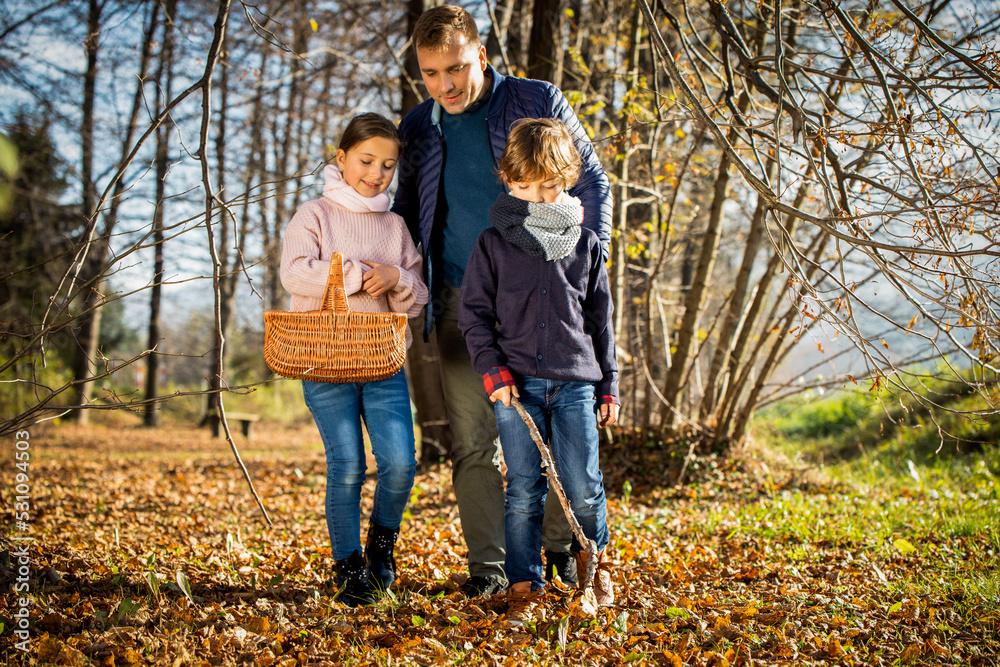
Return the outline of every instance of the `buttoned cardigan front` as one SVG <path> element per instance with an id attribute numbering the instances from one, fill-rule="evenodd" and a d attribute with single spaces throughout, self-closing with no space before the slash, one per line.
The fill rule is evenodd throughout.
<path id="1" fill-rule="evenodd" d="M 459 326 L 465 338 L 475 370 L 484 375 L 494 368 L 506 366 L 518 374 L 555 380 L 595 382 L 597 397 L 618 396 L 618 373 L 612 323 L 613 306 L 599 238 L 593 231 L 584 228 L 573 252 L 560 260 L 548 261 L 533 257 L 503 239 L 494 227 L 482 232 L 472 253 L 462 286 Z"/>

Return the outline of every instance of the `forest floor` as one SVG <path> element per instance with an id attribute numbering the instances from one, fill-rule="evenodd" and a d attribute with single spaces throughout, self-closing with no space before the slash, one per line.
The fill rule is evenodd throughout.
<path id="1" fill-rule="evenodd" d="M 260 428 L 252 441 L 237 436 L 237 444 L 275 525 L 267 528 L 224 441 L 210 439 L 206 430 L 169 426 L 153 431 L 123 422 L 105 426 L 39 425 L 30 430 L 30 466 L 15 468 L 13 441 L 2 446 L 0 504 L 7 531 L 0 547 L 0 661 L 9 665 L 322 665 L 463 664 L 670 665 L 1000 665 L 1000 530 L 1000 466 L 993 450 L 955 484 L 931 484 L 914 468 L 909 478 L 850 484 L 825 479 L 820 470 L 760 451 L 731 458 L 699 458 L 687 469 L 684 485 L 673 487 L 680 461 L 663 446 L 609 447 L 605 468 L 618 603 L 592 618 L 583 614 L 572 593 L 555 585 L 546 598 L 547 614 L 522 629 L 504 628 L 502 599 L 468 599 L 457 590 L 465 575 L 465 552 L 446 465 L 419 471 L 396 554 L 401 575 L 392 596 L 369 608 L 348 609 L 331 599 L 329 546 L 323 511 L 326 466 L 315 429 L 282 431 Z M 14 522 L 16 473 L 28 475 L 30 506 L 26 526 Z M 14 631 L 26 609 L 29 619 L 27 652 Z M 369 509 L 373 479 L 365 487 L 365 510 Z"/>

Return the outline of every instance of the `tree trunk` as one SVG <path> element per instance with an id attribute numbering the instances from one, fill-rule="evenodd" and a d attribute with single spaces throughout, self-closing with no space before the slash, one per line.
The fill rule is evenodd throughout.
<path id="1" fill-rule="evenodd" d="M 781 265 L 780 249 L 776 249 L 755 288 L 756 292 L 749 306 L 744 313 L 725 370 L 728 386 L 721 389 L 722 395 L 716 410 L 718 418 L 716 440 L 730 436 L 741 437 L 751 417 L 753 404 L 739 405 L 740 398 L 744 393 L 751 369 L 755 364 L 760 351 L 760 345 L 748 356 L 746 349 L 754 332 L 760 330 L 758 321 L 775 275 Z M 837 78 L 833 79 L 827 91 L 826 104 L 827 112 L 834 108 L 844 92 L 844 87 L 840 78 L 845 77 L 851 68 L 850 59 L 844 59 L 837 71 Z M 807 177 L 799 187 L 792 205 L 797 209 L 803 205 L 811 189 L 810 181 Z M 799 224 L 799 218 L 786 217 L 782 235 L 793 239 Z M 789 42 L 794 43 L 794 34 L 791 29 L 787 31 Z M 770 321 L 765 321 L 764 330 L 771 329 Z M 795 2 L 792 7 L 797 10 L 799 3 Z M 812 173 L 811 167 L 807 172 L 807 176 Z M 869 159 L 865 158 L 859 166 Z M 737 421 L 733 427 L 734 417 Z"/>
<path id="2" fill-rule="evenodd" d="M 721 156 L 713 192 L 713 198 L 708 221 L 702 241 L 701 250 L 690 289 L 685 300 L 683 316 L 677 335 L 676 351 L 673 356 L 673 363 L 668 372 L 663 392 L 663 397 L 668 405 L 676 405 L 681 392 L 681 381 L 694 361 L 690 356 L 697 336 L 696 326 L 704 305 L 709 284 L 717 255 L 723 211 L 728 189 L 730 160 L 726 153 Z M 672 427 L 675 421 L 674 414 L 665 407 L 661 412 L 661 423 Z"/>
<path id="3" fill-rule="evenodd" d="M 700 410 L 700 420 L 704 422 L 715 410 L 718 400 L 717 392 L 724 391 L 728 376 L 726 370 L 729 366 L 728 362 L 731 358 L 733 340 L 746 309 L 745 304 L 750 284 L 750 276 L 764 237 L 765 216 L 767 212 L 766 202 L 762 198 L 758 198 L 757 206 L 751 219 L 751 226 L 745 242 L 742 263 L 737 275 L 729 300 L 729 308 L 725 315 L 708 373 Z M 774 177 L 774 165 L 773 160 L 768 167 L 770 178 Z"/>
<path id="4" fill-rule="evenodd" d="M 287 194 L 289 165 L 296 117 L 300 114 L 302 91 L 304 80 L 300 74 L 303 67 L 302 59 L 292 56 L 289 77 L 287 101 L 284 111 L 283 127 L 280 138 L 276 143 L 275 150 L 276 179 L 278 183 L 275 190 L 272 228 L 269 237 L 270 244 L 264 249 L 267 256 L 265 261 L 266 271 L 265 299 L 267 308 L 281 308 L 279 302 L 284 300 L 284 291 L 280 281 L 280 249 L 281 233 L 290 218 L 288 205 L 289 199 Z M 303 19 L 296 17 L 294 30 L 299 31 L 298 22 Z"/>
<path id="5" fill-rule="evenodd" d="M 153 281 L 151 286 L 147 349 L 152 350 L 147 359 L 144 420 L 146 426 L 154 427 L 160 424 L 160 407 L 157 401 L 160 364 L 160 330 L 161 284 L 164 268 L 164 240 L 163 227 L 165 196 L 165 180 L 168 168 L 169 142 L 172 123 L 164 123 L 157 131 L 155 166 L 156 172 L 156 188 L 153 224 L 154 262 Z M 173 31 L 177 0 L 167 0 L 164 7 L 165 17 L 163 32 L 163 44 L 160 55 L 159 69 L 156 79 L 164 95 L 156 94 L 156 116 L 160 113 L 160 100 L 169 100 L 172 96 L 172 85 Z"/>
<path id="6" fill-rule="evenodd" d="M 292 190 L 291 211 L 297 211 L 302 202 L 303 192 L 303 183 L 302 174 L 305 166 L 310 160 L 309 152 L 311 149 L 309 140 L 311 135 L 305 132 L 305 119 L 306 113 L 298 111 L 295 115 L 294 145 L 297 150 L 293 151 L 296 159 L 293 169 L 296 176 Z M 306 18 L 310 12 L 307 3 L 303 10 L 303 14 L 295 24 L 295 35 L 293 47 L 295 53 L 302 54 L 308 52 L 308 45 L 309 35 L 312 31 Z M 318 136 L 326 136 L 324 133 Z"/>
<path id="7" fill-rule="evenodd" d="M 729 379 L 717 411 L 719 418 L 717 431 L 721 434 L 727 432 L 733 415 L 737 409 L 740 396 L 749 373 L 749 369 L 756 363 L 757 353 L 747 354 L 747 348 L 755 332 L 771 329 L 770 319 L 765 319 L 763 329 L 758 323 L 768 298 L 773 280 L 781 265 L 781 257 L 776 250 L 769 260 L 764 272 L 757 282 L 752 300 L 744 313 L 724 372 Z M 785 222 L 785 228 L 782 234 L 792 238 L 797 230 L 799 219 L 788 217 Z M 810 190 L 808 182 L 803 182 L 797 194 L 795 203 L 796 207 L 804 200 Z"/>
<path id="8" fill-rule="evenodd" d="M 532 22 L 527 61 L 527 74 L 530 78 L 548 81 L 561 88 L 563 62 L 563 0 L 533 0 Z"/>
<path id="9" fill-rule="evenodd" d="M 616 341 L 622 346 L 625 330 L 624 320 L 626 309 L 626 278 L 627 256 L 626 252 L 629 188 L 629 164 L 633 151 L 629 121 L 630 111 L 624 107 L 617 114 L 621 129 L 622 135 L 618 143 L 618 154 L 615 161 L 618 165 L 616 205 L 613 209 L 612 225 L 614 230 L 609 251 L 612 262 L 609 279 L 615 307 L 613 327 Z M 636 50 L 637 24 L 633 23 L 629 31 L 630 41 L 625 53 L 624 69 L 628 71 L 633 67 Z"/>
<path id="10" fill-rule="evenodd" d="M 508 0 L 502 5 L 498 4 L 492 9 L 490 30 L 485 44 L 489 60 L 498 68 L 501 63 L 505 66 L 500 70 L 505 74 L 512 75 L 513 69 L 508 50 L 508 33 L 513 15 L 515 4 L 513 0 Z"/>
<path id="11" fill-rule="evenodd" d="M 793 337 L 790 332 L 790 326 L 796 316 L 800 316 L 799 307 L 807 290 L 801 286 L 793 299 L 792 305 L 788 308 L 779 325 L 775 326 L 777 330 L 773 344 L 742 407 L 736 415 L 732 431 L 727 433 L 719 432 L 716 437 L 718 442 L 724 435 L 733 442 L 744 437 L 760 395 L 767 380 L 775 370 L 780 360 L 804 331 Z M 812 255 L 814 259 L 808 271 L 808 276 L 812 277 L 819 269 L 821 265 L 819 261 L 830 238 L 826 233 L 821 231 L 813 240 L 817 241 Z M 745 384 L 749 374 L 745 372 L 741 384 Z M 760 352 L 761 346 L 759 344 L 754 356 Z M 791 290 L 792 284 L 790 279 L 788 286 Z"/>
<path id="12" fill-rule="evenodd" d="M 525 75 L 527 67 L 526 46 L 526 35 L 529 30 L 526 24 L 525 0 L 506 0 L 508 6 L 504 11 L 509 13 L 504 32 L 506 50 L 511 70 L 510 75 L 521 76 Z"/>
<path id="13" fill-rule="evenodd" d="M 218 327 L 223 341 L 228 337 L 235 303 L 236 289 L 241 274 L 239 270 L 239 256 L 244 238 L 236 238 L 235 221 L 229 209 L 219 206 L 217 227 L 219 241 L 217 250 L 219 303 Z M 219 106 L 215 145 L 217 168 L 217 185 L 221 200 L 225 200 L 227 169 L 225 160 L 227 137 L 229 83 L 228 66 L 224 63 L 220 63 L 219 91 Z M 208 412 L 218 414 L 219 409 L 221 382 L 225 365 L 225 347 L 222 354 L 213 355 L 209 372 Z"/>
<path id="14" fill-rule="evenodd" d="M 117 214 L 125 189 L 125 178 L 119 178 L 115 183 L 104 221 L 103 235 L 95 242 L 95 250 L 85 262 L 81 274 L 85 284 L 89 286 L 85 294 L 77 347 L 73 365 L 74 378 L 77 382 L 75 404 L 83 407 L 91 402 L 93 385 L 90 379 L 95 373 L 99 346 L 102 316 L 104 280 L 102 274 L 109 255 L 109 243 L 117 221 Z M 93 176 L 95 129 L 96 83 L 99 66 L 100 32 L 104 3 L 90 0 L 88 15 L 88 38 L 86 42 L 87 67 L 84 78 L 84 102 L 82 110 L 81 139 L 81 177 L 83 188 L 83 212 L 89 221 L 98 215 L 97 206 L 98 194 Z M 152 3 L 142 43 L 137 86 L 133 99 L 125 136 L 122 142 L 120 165 L 124 165 L 131 150 L 143 101 L 143 93 L 157 22 L 159 3 Z M 75 417 L 81 425 L 89 422 L 89 413 L 85 409 L 76 411 Z"/>
<path id="15" fill-rule="evenodd" d="M 410 81 L 418 83 L 422 80 L 415 51 L 412 45 L 407 49 L 404 59 L 404 65 L 406 76 L 401 77 L 401 117 L 420 103 L 418 92 L 413 89 Z M 407 36 L 412 36 L 415 24 L 424 10 L 424 0 L 408 0 L 406 7 L 406 24 Z"/>
<path id="16" fill-rule="evenodd" d="M 98 196 L 93 178 L 94 158 L 94 117 L 96 101 L 96 84 L 99 64 L 98 60 L 100 45 L 101 17 L 104 3 L 97 0 L 89 0 L 88 10 L 87 38 L 85 44 L 86 59 L 87 63 L 84 78 L 81 132 L 81 150 L 82 214 L 89 219 L 95 214 L 95 207 Z"/>
<path id="17" fill-rule="evenodd" d="M 95 206 L 97 198 L 96 186 L 93 180 L 94 144 L 94 113 L 96 101 L 96 82 L 98 71 L 98 56 L 100 45 L 101 15 L 104 3 L 95 0 L 90 0 L 88 7 L 87 38 L 85 43 L 86 61 L 83 96 L 81 132 L 81 150 L 82 214 L 87 220 L 96 215 Z M 91 402 L 92 384 L 88 379 L 94 375 L 101 317 L 102 281 L 98 281 L 88 289 L 85 296 L 73 366 L 73 375 L 78 384 L 76 388 L 75 405 L 86 406 Z M 75 413 L 76 420 L 83 425 L 89 422 L 89 412 L 83 408 Z M 100 262 L 87 261 L 85 268 L 95 265 L 99 266 Z"/>
<path id="18" fill-rule="evenodd" d="M 283 293 L 280 284 L 280 254 L 278 254 L 282 222 L 272 219 L 268 207 L 269 197 L 260 197 L 257 207 L 257 221 L 262 239 L 263 258 L 261 261 L 264 271 L 262 282 L 263 310 L 281 309 L 285 307 Z M 269 126 L 273 127 L 276 120 L 273 113 L 264 112 L 266 90 L 259 85 L 256 91 L 252 110 L 251 157 L 246 175 L 244 188 L 246 207 L 249 208 L 251 197 L 250 193 L 254 180 L 258 178 L 262 194 L 267 180 L 267 143 L 264 138 L 264 129 Z M 260 47 L 259 82 L 266 81 L 270 74 L 269 65 L 270 45 L 265 42 Z M 273 23 L 269 20 L 264 24 L 264 29 L 272 29 Z"/>

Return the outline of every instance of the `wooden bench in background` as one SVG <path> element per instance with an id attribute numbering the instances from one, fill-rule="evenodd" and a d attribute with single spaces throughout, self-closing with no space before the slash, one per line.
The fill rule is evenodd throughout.
<path id="1" fill-rule="evenodd" d="M 251 428 L 252 424 L 260 420 L 260 415 L 252 413 L 241 413 L 226 411 L 226 417 L 231 427 L 234 422 L 239 422 L 243 436 L 249 439 L 252 435 Z M 213 437 L 219 437 L 222 435 L 221 420 L 216 410 L 210 410 L 206 418 L 211 428 Z"/>

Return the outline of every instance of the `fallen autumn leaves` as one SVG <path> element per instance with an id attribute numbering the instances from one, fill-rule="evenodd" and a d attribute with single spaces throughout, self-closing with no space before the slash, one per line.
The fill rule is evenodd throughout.
<path id="1" fill-rule="evenodd" d="M 620 602 L 592 619 L 579 612 L 570 593 L 556 586 L 549 594 L 547 617 L 522 630 L 504 629 L 498 619 L 505 609 L 501 599 L 467 599 L 457 590 L 464 574 L 464 549 L 446 466 L 419 473 L 397 553 L 401 574 L 393 598 L 355 611 L 331 601 L 329 552 L 322 502 L 325 482 L 323 457 L 315 432 L 261 432 L 257 440 L 238 443 L 259 491 L 276 524 L 267 531 L 223 443 L 197 431 L 62 426 L 33 432 L 33 476 L 31 651 L 15 651 L 10 629 L 15 596 L 0 597 L 0 615 L 5 621 L 0 654 L 8 665 L 255 665 L 524 664 L 798 665 L 817 664 L 997 664 L 997 615 L 957 614 L 954 593 L 899 594 L 901 581 L 939 565 L 922 550 L 885 552 L 846 540 L 804 540 L 760 530 L 735 530 L 717 515 L 766 500 L 776 489 L 732 461 L 705 469 L 683 490 L 657 489 L 633 477 L 638 491 L 616 499 L 631 452 L 613 459 L 608 471 L 609 509 Z M 970 535 L 946 547 L 963 558 L 986 556 L 986 536 Z M 9 591 L 14 576 L 6 560 L 0 582 Z M 10 489 L 4 491 L 3 510 L 11 522 Z M 795 493 L 822 495 L 825 490 L 805 487 Z"/>

